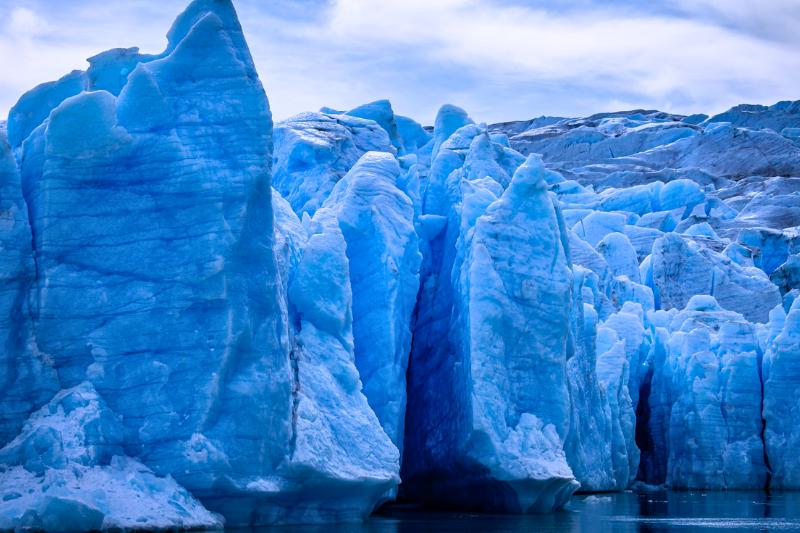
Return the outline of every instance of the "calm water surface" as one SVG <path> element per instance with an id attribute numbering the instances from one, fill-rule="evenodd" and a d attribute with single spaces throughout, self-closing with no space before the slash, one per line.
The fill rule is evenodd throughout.
<path id="1" fill-rule="evenodd" d="M 710 531 L 740 532 L 765 531 L 800 531 L 800 493 L 731 492 L 727 493 L 701 492 L 659 492 L 639 494 L 629 492 L 625 493 L 573 497 L 567 510 L 552 515 L 536 516 L 502 516 L 461 513 L 436 513 L 424 512 L 408 506 L 396 506 L 386 509 L 363 524 L 354 525 L 259 528 L 257 533 L 276 533 L 293 532 L 310 533 L 345 532 L 362 533 L 429 532 L 445 533 L 489 531 L 496 532 L 528 531 L 534 532 L 675 532 Z"/>

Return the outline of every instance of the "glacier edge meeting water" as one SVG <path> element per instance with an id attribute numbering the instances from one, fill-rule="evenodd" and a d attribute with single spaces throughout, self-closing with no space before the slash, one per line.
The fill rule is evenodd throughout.
<path id="1" fill-rule="evenodd" d="M 89 58 L 90 67 L 26 92 L 0 125 L 0 531 L 158 530 L 362 521 L 384 503 L 399 500 L 441 509 L 517 514 L 548 513 L 564 508 L 574 493 L 659 487 L 680 490 L 800 490 L 800 161 L 800 101 L 734 108 L 717 116 L 685 116 L 646 110 L 486 125 L 455 105 L 442 105 L 432 129 L 396 113 L 387 99 L 346 110 L 323 108 L 273 124 L 269 105 L 231 0 L 196 0 L 175 20 L 161 55 L 117 48 Z"/>

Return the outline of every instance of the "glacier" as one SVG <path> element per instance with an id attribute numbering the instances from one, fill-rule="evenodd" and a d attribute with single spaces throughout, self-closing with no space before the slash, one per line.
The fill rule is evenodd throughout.
<path id="1" fill-rule="evenodd" d="M 490 177 L 462 181 L 462 206 L 452 279 L 438 281 L 455 285 L 448 289 L 454 297 L 447 342 L 436 352 L 412 355 L 411 394 L 421 389 L 433 392 L 423 393 L 408 406 L 409 439 L 414 448 L 404 455 L 404 484 L 427 500 L 449 506 L 470 505 L 486 511 L 548 511 L 562 506 L 577 486 L 563 450 L 570 410 L 566 373 L 566 354 L 572 281 L 563 239 L 563 230 L 545 184 L 543 163 L 533 155 L 514 174 L 507 189 L 495 198 L 501 184 Z M 519 263 L 514 251 L 524 250 L 540 264 Z M 473 151 L 490 148 L 473 140 L 466 161 Z M 456 402 L 465 404 L 453 410 Z"/>
<path id="2" fill-rule="evenodd" d="M 104 77 L 92 69 L 120 71 L 130 68 L 131 55 L 112 53 L 85 73 L 30 91 L 10 113 L 9 140 L 18 160 L 26 209 L 12 209 L 20 202 L 10 195 L 13 224 L 3 232 L 21 251 L 5 256 L 14 267 L 4 299 L 10 321 L 29 315 L 24 326 L 7 328 L 18 353 L 3 352 L 7 379 L 14 383 L 4 414 L 4 436 L 18 429 L 32 411 L 47 402 L 47 389 L 69 389 L 88 381 L 122 424 L 121 458 L 140 461 L 156 475 L 174 478 L 174 491 L 188 491 L 211 512 L 221 511 L 227 525 L 307 521 L 363 519 L 398 481 L 399 452 L 382 430 L 363 393 L 354 361 L 349 286 L 324 309 L 296 295 L 341 286 L 348 273 L 343 238 L 324 230 L 321 244 L 311 228 L 294 273 L 279 277 L 270 176 L 273 128 L 268 105 L 231 2 L 197 0 L 181 15 L 168 33 L 169 48 L 159 57 L 139 57 L 121 87 L 97 86 Z M 310 258 L 341 266 L 328 277 L 320 276 Z M 104 528 L 120 522 L 118 506 L 105 511 Z M 48 506 L 44 491 L 39 498 L 25 500 L 32 510 Z M 8 187 L 20 181 L 4 157 Z M 331 495 L 354 486 L 359 489 L 331 504 Z M 14 513 L 0 527 L 23 527 Z M 166 522 L 171 527 L 194 527 L 201 522 Z M 102 474 L 125 479 L 127 467 Z M 354 437 L 341 445 L 335 437 L 349 431 Z M 30 229 L 17 220 L 27 210 Z M 72 96 L 76 78 L 85 89 Z M 95 522 L 86 522 L 77 529 L 94 529 Z M 19 399 L 23 386 L 32 394 Z M 168 500 L 170 491 L 154 494 Z M 36 254 L 25 253 L 26 241 Z M 129 497 L 141 496 L 134 486 Z M 22 337 L 29 328 L 33 339 Z"/>
<path id="3" fill-rule="evenodd" d="M 411 199 L 398 185 L 402 180 L 400 163 L 390 154 L 385 152 L 366 152 L 334 187 L 322 206 L 333 210 L 346 243 L 346 251 L 349 261 L 349 276 L 353 293 L 353 333 L 355 349 L 355 363 L 364 385 L 363 391 L 386 433 L 397 447 L 402 450 L 406 408 L 406 377 L 411 341 L 411 323 L 419 285 L 419 270 L 422 258 L 419 248 L 417 234 L 413 224 L 414 212 Z"/>
<path id="4" fill-rule="evenodd" d="M 275 122 L 231 0 L 194 0 L 175 21 L 160 55 L 118 48 L 88 58 L 89 66 L 23 94 L 0 131 L 0 531 L 159 530 L 359 521 L 393 499 L 439 508 L 506 513 L 553 512 L 566 506 L 574 492 L 622 491 L 645 484 L 680 490 L 800 490 L 800 213 L 800 102 L 738 106 L 712 117 L 639 110 L 484 124 L 456 105 L 443 104 L 430 127 L 397 113 L 388 99 L 345 110 L 324 107 Z"/>

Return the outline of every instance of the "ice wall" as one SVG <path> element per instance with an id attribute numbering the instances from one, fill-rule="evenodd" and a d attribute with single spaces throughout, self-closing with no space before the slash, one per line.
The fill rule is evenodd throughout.
<path id="1" fill-rule="evenodd" d="M 456 105 L 442 106 L 432 129 L 397 114 L 387 99 L 343 111 L 330 108 L 289 118 L 273 127 L 267 100 L 230 0 L 195 0 L 176 21 L 161 55 L 117 48 L 89 58 L 89 67 L 25 93 L 0 129 L 0 456 L 0 529 L 184 528 L 362 520 L 380 503 L 396 497 L 469 511 L 538 512 L 560 509 L 574 491 L 624 490 L 639 481 L 681 489 L 798 488 L 797 432 L 797 297 L 800 292 L 800 157 L 797 104 L 739 107 L 713 118 L 639 110 L 491 125 L 477 123 Z M 102 485 L 111 497 L 101 498 L 88 487 Z"/>

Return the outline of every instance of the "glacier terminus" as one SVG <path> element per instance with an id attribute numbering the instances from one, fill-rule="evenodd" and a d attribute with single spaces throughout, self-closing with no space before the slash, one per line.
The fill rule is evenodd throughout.
<path id="1" fill-rule="evenodd" d="M 162 54 L 141 54 L 137 48 L 109 50 L 89 58 L 89 67 L 31 89 L 17 101 L 0 133 L 0 531 L 160 530 L 362 521 L 383 504 L 397 500 L 443 509 L 498 513 L 550 513 L 566 507 L 575 492 L 609 492 L 656 486 L 677 490 L 800 490 L 800 101 L 738 106 L 714 117 L 641 110 L 485 124 L 453 104 L 442 105 L 431 128 L 395 112 L 388 99 L 347 110 L 320 108 L 276 123 L 231 0 L 194 0 L 174 22 Z"/>

